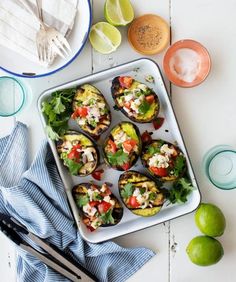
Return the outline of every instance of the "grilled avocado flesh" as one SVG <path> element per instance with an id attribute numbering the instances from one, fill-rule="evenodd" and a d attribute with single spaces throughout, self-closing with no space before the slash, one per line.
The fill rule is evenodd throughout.
<path id="1" fill-rule="evenodd" d="M 120 203 L 118 199 L 112 193 L 110 189 L 105 182 L 101 187 L 92 183 L 83 183 L 78 185 L 73 188 L 72 193 L 74 199 L 79 211 L 81 217 L 83 222 L 90 231 L 96 230 L 99 226 L 103 227 L 107 227 L 115 225 L 119 223 L 123 215 L 123 208 Z"/>
<path id="2" fill-rule="evenodd" d="M 160 109 L 160 105 L 158 97 L 154 90 L 150 88 L 145 84 L 138 81 L 129 76 L 121 76 L 113 78 L 111 90 L 113 98 L 118 108 L 129 118 L 134 122 L 143 123 L 147 123 L 152 121 L 156 118 L 158 114 Z"/>
<path id="3" fill-rule="evenodd" d="M 130 122 L 121 122 L 114 127 L 111 131 L 109 137 L 104 141 L 103 151 L 105 162 L 111 167 L 117 170 L 123 171 L 127 170 L 133 166 L 136 162 L 141 152 L 142 144 L 140 134 L 138 129 L 135 125 Z"/>
<path id="4" fill-rule="evenodd" d="M 78 87 L 72 103 L 73 111 L 72 117 L 78 124 L 83 131 L 87 133 L 91 136 L 97 138 L 105 131 L 107 130 L 111 122 L 111 115 L 109 107 L 104 97 L 100 91 L 92 85 L 88 84 L 85 84 Z"/>
<path id="5" fill-rule="evenodd" d="M 164 195 L 159 189 L 156 183 L 151 179 L 145 175 L 135 171 L 127 171 L 120 176 L 118 184 L 119 188 L 119 192 L 122 199 L 125 205 L 130 211 L 136 215 L 146 217 L 153 216 L 158 213 L 163 205 L 164 201 Z"/>
<path id="6" fill-rule="evenodd" d="M 76 131 L 67 131 L 66 133 L 56 144 L 59 155 L 62 160 L 64 165 L 69 169 L 70 174 L 77 176 L 86 176 L 92 173 L 96 168 L 98 164 L 99 160 L 99 154 L 95 144 L 86 136 Z"/>
<path id="7" fill-rule="evenodd" d="M 173 181 L 183 176 L 186 170 L 186 158 L 178 147 L 166 141 L 162 140 L 152 140 L 152 142 L 146 145 L 143 149 L 141 158 L 143 165 L 147 168 L 149 172 L 157 178 L 162 181 Z"/>

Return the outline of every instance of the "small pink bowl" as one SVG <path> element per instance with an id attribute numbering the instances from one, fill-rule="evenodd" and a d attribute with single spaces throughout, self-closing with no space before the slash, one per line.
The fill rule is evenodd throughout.
<path id="1" fill-rule="evenodd" d="M 188 88 L 189 87 L 193 87 L 198 85 L 204 81 L 208 75 L 210 71 L 211 67 L 211 61 L 210 56 L 206 48 L 196 41 L 188 39 L 184 39 L 186 40 L 182 40 L 178 41 L 169 47 L 164 57 L 163 64 L 163 68 L 165 73 L 167 77 L 171 82 L 177 86 Z M 184 48 L 190 49 L 194 51 L 198 54 L 200 63 L 199 64 L 199 69 L 196 76 L 194 80 L 190 82 L 185 81 L 181 79 L 171 70 L 170 65 L 170 61 L 177 51 Z"/>

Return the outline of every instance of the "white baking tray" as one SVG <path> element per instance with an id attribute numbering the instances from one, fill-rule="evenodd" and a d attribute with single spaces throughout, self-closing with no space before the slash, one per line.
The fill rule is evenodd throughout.
<path id="1" fill-rule="evenodd" d="M 146 218 L 134 215 L 124 205 L 124 212 L 122 220 L 117 225 L 110 227 L 99 227 L 95 232 L 90 232 L 80 220 L 79 214 L 71 193 L 73 186 L 79 183 L 93 181 L 98 183 L 107 182 L 113 183 L 112 191 L 119 200 L 120 198 L 117 185 L 119 177 L 122 172 L 107 168 L 101 181 L 95 181 L 91 176 L 81 177 L 71 176 L 63 165 L 58 156 L 54 142 L 49 139 L 48 140 L 55 158 L 58 169 L 65 187 L 66 192 L 76 223 L 83 238 L 90 242 L 96 243 L 104 241 L 126 234 L 152 226 L 164 222 L 191 212 L 197 208 L 200 202 L 201 197 L 192 167 L 189 158 L 176 118 L 158 66 L 155 62 L 149 59 L 143 58 L 131 62 L 87 76 L 50 89 L 42 93 L 38 102 L 38 107 L 43 125 L 45 128 L 46 122 L 41 110 L 42 102 L 50 96 L 52 92 L 63 89 L 72 87 L 86 83 L 90 83 L 96 87 L 102 92 L 110 106 L 112 114 L 112 122 L 110 129 L 116 124 L 121 121 L 130 120 L 119 111 L 113 109 L 114 103 L 110 90 L 111 86 L 111 82 L 114 77 L 121 75 L 129 75 L 140 81 L 145 83 L 155 91 L 159 97 L 161 105 L 161 110 L 159 116 L 164 117 L 165 121 L 163 125 L 160 129 L 155 131 L 152 124 L 136 124 L 142 134 L 145 130 L 154 132 L 153 138 L 163 139 L 170 142 L 176 142 L 187 158 L 188 173 L 193 185 L 195 188 L 186 203 L 182 204 L 168 205 L 164 205 L 159 213 L 154 216 Z M 144 172 L 140 159 L 132 169 Z M 148 83 L 144 80 L 146 75 L 153 75 L 155 83 Z M 109 128 L 102 136 L 98 143 L 100 145 L 109 133 Z M 80 131 L 75 122 L 71 121 L 70 128 Z"/>

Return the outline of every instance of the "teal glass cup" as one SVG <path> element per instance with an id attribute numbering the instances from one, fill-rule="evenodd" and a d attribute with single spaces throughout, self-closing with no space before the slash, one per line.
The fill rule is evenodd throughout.
<path id="1" fill-rule="evenodd" d="M 0 116 L 5 117 L 7 117 L 15 115 L 21 111 L 24 107 L 26 103 L 27 93 L 27 87 L 20 80 L 13 77 L 3 76 L 1 77 L 0 78 Z"/>
<path id="2" fill-rule="evenodd" d="M 203 167 L 206 175 L 212 184 L 218 188 L 225 190 L 228 190 L 236 188 L 236 151 L 231 146 L 225 145 L 217 145 L 209 150 L 204 156 L 203 161 Z"/>

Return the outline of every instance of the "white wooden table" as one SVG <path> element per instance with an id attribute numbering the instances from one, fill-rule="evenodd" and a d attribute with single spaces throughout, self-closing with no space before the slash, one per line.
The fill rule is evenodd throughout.
<path id="1" fill-rule="evenodd" d="M 184 0 L 132 0 L 136 16 L 146 13 L 155 13 L 163 17 L 170 23 L 172 32 L 172 42 L 186 38 L 198 40 L 208 49 L 212 58 L 212 72 L 204 84 L 192 89 L 184 89 L 172 86 L 170 92 L 179 123 L 194 167 L 204 201 L 208 201 L 219 205 L 223 210 L 227 220 L 227 228 L 225 234 L 220 239 L 224 247 L 225 254 L 222 260 L 216 265 L 209 267 L 199 267 L 192 264 L 187 257 L 185 249 L 189 241 L 195 236 L 200 234 L 194 223 L 193 213 L 188 215 L 160 225 L 116 239 L 115 241 L 126 247 L 146 246 L 157 252 L 156 256 L 132 277 L 129 281 L 188 282 L 236 282 L 236 270 L 235 266 L 236 250 L 235 200 L 236 190 L 228 191 L 222 191 L 213 187 L 204 177 L 201 164 L 203 154 L 211 147 L 218 144 L 228 144 L 236 147 L 235 123 L 236 119 L 236 81 L 235 77 L 236 47 L 235 15 L 236 5 L 236 0 L 198 0 L 194 1 Z M 67 68 L 49 77 L 37 79 L 24 79 L 26 83 L 32 88 L 33 96 L 30 110 L 25 110 L 14 118 L 0 118 L 0 136 L 3 136 L 11 131 L 16 120 L 20 120 L 28 125 L 30 130 L 30 146 L 31 158 L 33 157 L 44 135 L 37 110 L 36 103 L 39 95 L 45 89 L 112 66 L 140 57 L 137 53 L 132 50 L 126 39 L 126 28 L 120 28 L 123 35 L 123 41 L 121 47 L 114 53 L 110 55 L 100 55 L 92 50 L 89 43 L 79 57 Z M 16 280 L 15 269 L 15 255 L 14 248 L 4 236 L 0 235 L 0 263 L 1 282 L 12 282 Z M 93 0 L 93 22 L 103 20 L 103 0 Z M 163 53 L 152 57 L 157 62 L 162 66 Z M 6 73 L 0 72 L 0 76 Z"/>

